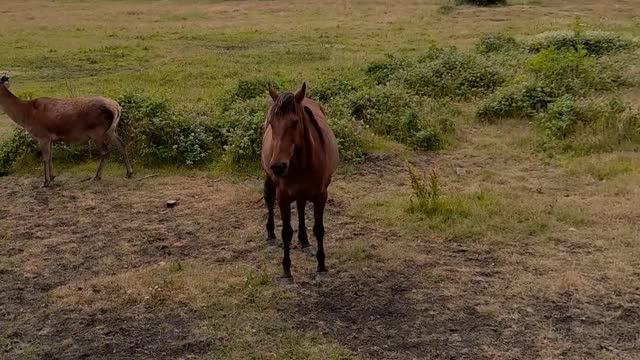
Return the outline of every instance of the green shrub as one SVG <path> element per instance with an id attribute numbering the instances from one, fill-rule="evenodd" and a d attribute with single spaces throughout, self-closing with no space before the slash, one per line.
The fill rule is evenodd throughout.
<path id="1" fill-rule="evenodd" d="M 348 161 L 360 160 L 364 154 L 364 144 L 362 139 L 361 128 L 356 122 L 350 112 L 346 100 L 338 99 L 327 105 L 327 113 L 329 125 L 335 135 L 341 160 Z"/>
<path id="2" fill-rule="evenodd" d="M 399 58 L 388 54 L 382 59 L 369 63 L 365 72 L 366 76 L 371 79 L 377 84 L 385 84 L 389 82 L 395 74 L 412 66 L 413 62 L 406 58 Z"/>
<path id="3" fill-rule="evenodd" d="M 541 124 L 548 135 L 554 138 L 563 139 L 572 134 L 579 119 L 578 109 L 576 105 L 576 101 L 574 97 L 570 95 L 566 95 L 559 98 L 549 104 L 547 114 L 542 117 Z"/>
<path id="4" fill-rule="evenodd" d="M 420 58 L 418 63 L 397 72 L 394 77 L 408 89 L 420 96 L 441 97 L 466 97 L 480 95 L 494 90 L 502 81 L 500 74 L 488 63 L 469 54 L 465 54 L 453 49 L 433 49 Z"/>
<path id="5" fill-rule="evenodd" d="M 514 85 L 500 89 L 496 92 L 481 102 L 476 111 L 476 116 L 482 120 L 491 122 L 499 119 L 508 118 L 531 117 L 542 111 L 546 110 L 547 106 L 553 99 L 553 94 L 546 88 L 536 83 L 529 82 L 527 83 Z"/>
<path id="6" fill-rule="evenodd" d="M 574 50 L 583 49 L 588 55 L 601 55 L 612 52 L 624 50 L 630 48 L 633 44 L 632 40 L 624 39 L 618 34 L 612 32 L 598 31 L 585 31 L 585 32 L 573 30 L 574 31 L 554 31 L 546 32 L 533 36 L 527 43 L 527 47 L 530 51 L 537 52 L 547 49 L 553 48 L 561 50 Z"/>
<path id="7" fill-rule="evenodd" d="M 640 112 L 616 98 L 605 102 L 583 99 L 578 99 L 567 97 L 563 97 L 550 106 L 549 113 L 541 118 L 541 123 L 546 135 L 543 139 L 544 150 L 556 152 L 570 152 L 578 154 L 624 149 L 637 150 L 640 145 Z"/>
<path id="8" fill-rule="evenodd" d="M 428 116 L 445 109 L 409 93 L 403 89 L 393 86 L 378 86 L 365 89 L 356 94 L 350 103 L 351 113 L 356 119 L 361 121 L 375 133 L 381 135 L 389 137 L 399 142 L 419 149 L 430 150 L 440 149 L 445 143 L 446 132 L 452 129 L 449 115 L 434 117 Z M 445 110 L 451 111 L 451 107 Z"/>
<path id="9" fill-rule="evenodd" d="M 169 164 L 181 166 L 192 166 L 204 164 L 219 147 L 217 141 L 217 131 L 208 121 L 171 114 L 153 117 L 146 120 L 140 132 L 142 145 L 140 155 L 145 162 L 151 164 Z"/>
<path id="10" fill-rule="evenodd" d="M 257 161 L 261 149 L 262 137 L 262 128 L 264 123 L 267 106 L 267 100 L 263 97 L 258 97 L 247 101 L 233 103 L 229 109 L 225 111 L 215 125 L 221 135 L 223 150 L 223 157 L 226 162 L 238 164 L 245 164 Z"/>
<path id="11" fill-rule="evenodd" d="M 345 79 L 347 78 L 328 77 L 320 78 L 320 81 L 309 89 L 309 96 L 323 104 L 327 104 L 339 98 L 347 98 L 353 95 L 361 86 L 357 85 L 355 80 Z"/>
<path id="12" fill-rule="evenodd" d="M 504 34 L 500 33 L 491 33 L 489 34 L 484 34 L 475 45 L 475 49 L 478 53 L 485 54 L 514 50 L 518 49 L 519 45 L 515 38 L 509 35 Z"/>
<path id="13" fill-rule="evenodd" d="M 209 121 L 177 113 L 169 107 L 165 99 L 137 94 L 125 94 L 117 99 L 123 109 L 118 132 L 128 146 L 131 157 L 141 159 L 144 163 L 157 165 L 164 164 L 169 164 L 181 166 L 194 166 L 204 164 L 220 146 L 218 132 Z"/>
<path id="14" fill-rule="evenodd" d="M 557 96 L 561 96 L 565 94 L 584 95 L 592 91 L 607 90 L 615 89 L 624 82 L 618 70 L 608 67 L 606 63 L 598 63 L 595 59 L 588 56 L 586 50 L 558 50 L 551 48 L 542 50 L 530 59 L 528 66 L 529 70 L 533 73 L 537 81 L 549 91 Z"/>
<path id="15" fill-rule="evenodd" d="M 507 5 L 507 0 L 455 0 L 456 5 L 466 5 L 485 6 Z"/>
<path id="16" fill-rule="evenodd" d="M 8 140 L 0 144 L 0 176 L 5 176 L 9 174 L 15 162 L 26 153 L 35 151 L 36 147 L 35 143 L 29 134 L 24 130 L 20 128 L 16 128 Z"/>

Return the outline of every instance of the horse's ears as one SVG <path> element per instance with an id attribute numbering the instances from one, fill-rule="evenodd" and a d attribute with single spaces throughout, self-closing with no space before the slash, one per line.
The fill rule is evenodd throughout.
<path id="1" fill-rule="evenodd" d="M 303 83 L 302 87 L 301 88 L 295 95 L 295 99 L 297 103 L 301 103 L 304 100 L 306 91 L 306 83 Z"/>
<path id="2" fill-rule="evenodd" d="M 279 95 L 278 94 L 273 88 L 270 82 L 268 84 L 268 91 L 270 96 L 274 102 L 278 99 Z"/>

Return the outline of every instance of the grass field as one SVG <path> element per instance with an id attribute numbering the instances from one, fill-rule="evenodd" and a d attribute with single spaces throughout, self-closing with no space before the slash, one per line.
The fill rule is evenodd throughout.
<path id="1" fill-rule="evenodd" d="M 136 179 L 125 180 L 122 164 L 111 162 L 102 183 L 81 182 L 97 164 L 63 165 L 51 189 L 41 189 L 40 164 L 28 162 L 0 181 L 0 359 L 639 359 L 640 353 L 640 154 L 624 148 L 590 154 L 549 156 L 538 149 L 536 127 L 529 121 L 510 119 L 491 124 L 474 119 L 472 102 L 457 101 L 460 110 L 451 144 L 437 152 L 415 151 L 389 140 L 369 135 L 364 161 L 342 164 L 332 185 L 325 223 L 330 281 L 314 281 L 315 260 L 293 251 L 294 287 L 278 286 L 282 250 L 265 244 L 266 210 L 256 202 L 263 193 L 259 177 L 209 169 L 189 170 L 135 166 Z M 577 15 L 589 29 L 614 31 L 632 39 L 640 36 L 640 9 L 633 0 L 555 0 L 513 1 L 511 6 L 495 8 L 456 7 L 447 12 L 439 0 L 217 1 L 7 0 L 0 2 L 0 69 L 12 74 L 12 90 L 24 96 L 118 95 L 130 91 L 166 97 L 174 108 L 216 117 L 227 94 L 243 78 L 285 78 L 296 84 L 306 80 L 311 89 L 324 75 L 353 73 L 387 53 L 416 55 L 432 44 L 470 49 L 484 32 L 505 32 L 521 39 L 544 31 L 570 29 Z M 408 212 L 412 197 L 407 160 L 420 172 L 437 170 L 445 209 L 432 215 Z M 640 103 L 639 84 L 632 81 L 616 93 L 631 103 Z M 629 52 L 629 79 L 638 75 L 638 49 Z M 7 139 L 11 123 L 0 115 L 0 141 Z M 180 201 L 175 209 L 164 208 L 170 198 Z"/>

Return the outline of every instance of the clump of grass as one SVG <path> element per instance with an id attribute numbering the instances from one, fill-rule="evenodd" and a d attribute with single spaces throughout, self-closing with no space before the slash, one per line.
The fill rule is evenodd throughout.
<path id="1" fill-rule="evenodd" d="M 413 196 L 410 204 L 409 211 L 415 213 L 420 213 L 428 215 L 443 212 L 444 208 L 443 203 L 440 198 L 440 180 L 435 170 L 432 170 L 428 177 L 418 175 L 413 167 L 408 164 L 407 167 L 409 173 L 411 186 L 413 192 Z"/>

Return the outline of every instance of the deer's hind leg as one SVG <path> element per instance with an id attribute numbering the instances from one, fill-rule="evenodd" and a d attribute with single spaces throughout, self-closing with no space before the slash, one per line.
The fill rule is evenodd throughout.
<path id="1" fill-rule="evenodd" d="M 44 180 L 43 187 L 48 187 L 51 182 L 51 166 L 50 168 L 51 160 L 51 140 L 47 139 L 45 140 L 38 140 L 39 149 L 41 153 L 44 169 Z"/>
<path id="2" fill-rule="evenodd" d="M 95 177 L 92 179 L 95 181 L 101 180 L 103 171 L 106 161 L 109 157 L 110 153 L 109 147 L 105 141 L 104 137 L 93 137 L 93 140 L 97 147 L 99 152 L 99 158 L 100 158 L 98 166 Z"/>
<path id="3" fill-rule="evenodd" d="M 130 179 L 133 175 L 133 171 L 131 166 L 129 160 L 127 152 L 126 147 L 122 139 L 114 132 L 109 135 L 110 141 L 113 145 L 115 145 L 118 150 L 121 154 L 125 163 L 126 169 L 126 177 Z"/>

